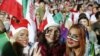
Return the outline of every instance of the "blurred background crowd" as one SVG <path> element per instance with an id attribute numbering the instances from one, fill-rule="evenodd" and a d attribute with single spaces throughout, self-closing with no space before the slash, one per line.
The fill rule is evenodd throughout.
<path id="1" fill-rule="evenodd" d="M 45 45 L 45 41 L 40 39 L 44 36 L 41 34 L 45 34 L 53 31 L 47 30 L 49 31 L 44 31 L 50 28 L 48 28 L 48 27 L 57 25 L 56 26 L 58 27 L 59 24 L 60 37 L 60 41 L 59 39 L 60 44 L 64 44 L 68 43 L 66 41 L 67 36 L 69 36 L 69 33 L 71 29 L 71 25 L 72 26 L 75 24 L 79 24 L 85 30 L 86 44 L 86 50 L 88 49 L 87 53 L 92 53 L 96 54 L 92 56 L 99 56 L 100 54 L 100 0 L 36 0 L 29 2 L 28 0 L 24 0 L 25 2 L 26 3 L 23 7 L 24 10 L 21 12 L 25 19 L 25 20 L 20 18 L 23 18 L 20 13 L 18 14 L 12 13 L 14 12 L 18 12 L 22 11 L 18 9 L 16 11 L 16 6 L 14 8 L 12 5 L 16 5 L 17 4 L 12 4 L 16 2 L 14 2 L 10 0 L 8 0 L 5 2 L 6 0 L 0 0 L 0 24 L 2 24 L 2 21 L 5 27 L 5 31 L 3 32 L 6 32 L 10 42 L 14 47 L 17 51 L 16 51 L 18 56 L 24 56 L 29 52 L 29 48 L 30 49 L 37 44 L 38 41 L 42 47 L 45 47 L 41 45 L 41 43 L 43 43 Z M 53 56 L 53 53 L 52 55 L 48 51 L 48 55 L 43 53 L 43 55 L 37 55 L 37 56 Z M 0 25 L 0 34 L 2 34 L 2 25 Z M 77 37 L 76 39 L 75 36 L 70 35 L 72 36 L 69 37 L 74 37 L 72 39 L 77 41 Z M 6 9 L 10 6 L 12 6 L 11 8 L 7 10 L 3 9 L 6 8 Z M 47 39 L 46 39 L 47 42 L 51 41 Z M 17 50 L 22 48 L 24 49 L 20 51 L 21 50 Z M 40 49 L 43 50 L 45 49 L 39 48 L 38 52 Z M 4 7 L 3 3 L 5 3 L 6 5 Z M 21 44 L 23 47 L 19 48 L 20 46 Z M 25 55 L 22 55 L 22 53 L 25 53 Z M 6 3 L 10 3 L 9 4 L 8 6 Z M 58 55 L 54 55 L 55 56 L 59 56 L 60 54 Z M 48 49 L 52 50 L 50 48 L 46 48 Z M 33 56 L 36 56 L 35 53 Z M 31 3 L 31 5 L 29 4 L 27 3 Z M 46 43 L 46 47 L 48 46 Z M 90 55 L 86 55 L 84 56 L 88 56 Z M 22 31 L 20 30 L 25 29 Z M 55 35 L 54 35 L 54 36 L 58 37 Z M 17 44 L 20 43 L 20 45 Z M 23 48 L 24 46 L 26 48 Z M 10 1 L 11 2 L 7 2 L 9 1 Z M 26 9 L 24 8 L 27 7 Z M 18 15 L 20 16 L 15 16 Z M 44 42 L 40 42 L 43 41 L 44 41 Z M 66 56 L 68 55 L 63 55 Z M 29 10 L 28 8 L 29 6 Z M 56 34 L 58 34 L 57 32 Z M 0 41 L 1 43 L 1 39 Z M 35 46 L 34 48 L 36 48 Z M 61 48 L 63 48 L 62 46 Z M 44 51 L 40 51 L 42 52 Z M 29 56 L 28 54 L 27 56 Z M 28 12 L 30 13 L 27 13 Z M 93 51 L 95 52 L 92 52 Z"/>

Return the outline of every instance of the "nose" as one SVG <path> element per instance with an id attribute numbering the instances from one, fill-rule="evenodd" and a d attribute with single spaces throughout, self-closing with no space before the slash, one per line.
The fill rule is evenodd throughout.
<path id="1" fill-rule="evenodd" d="M 54 31 L 53 32 L 52 30 L 51 35 L 54 35 Z"/>
<path id="2" fill-rule="evenodd" d="M 53 30 L 50 35 L 52 37 L 54 37 L 55 34 Z"/>
<path id="3" fill-rule="evenodd" d="M 70 38 L 67 37 L 68 40 L 70 41 L 74 40 L 70 37 Z"/>

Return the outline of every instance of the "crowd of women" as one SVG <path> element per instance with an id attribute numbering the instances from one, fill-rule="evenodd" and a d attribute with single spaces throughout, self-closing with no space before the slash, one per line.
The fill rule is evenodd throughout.
<path id="1" fill-rule="evenodd" d="M 36 21 L 37 25 L 36 23 L 37 30 L 35 39 L 34 43 L 29 43 L 29 39 L 28 22 L 25 20 L 24 19 L 19 22 L 20 21 L 16 20 L 16 17 L 12 17 L 12 20 L 11 20 L 6 16 L 8 15 L 3 15 L 6 13 L 4 12 L 0 12 L 0 35 L 6 32 L 8 37 L 15 52 L 16 56 L 100 56 L 100 1 L 97 2 L 97 0 L 85 0 L 75 1 L 69 0 L 71 1 L 63 0 L 48 0 L 44 1 L 40 0 L 35 0 L 34 3 L 34 5 L 35 9 L 34 9 Z M 5 56 L 7 55 L 3 55 L 5 54 L 0 53 L 1 56 Z M 11 22 L 12 25 L 11 26 L 9 22 Z M 11 51 L 9 50 L 5 50 L 9 52 Z M 8 54 L 7 56 L 12 56 Z M 47 20 L 46 22 L 44 21 Z"/>

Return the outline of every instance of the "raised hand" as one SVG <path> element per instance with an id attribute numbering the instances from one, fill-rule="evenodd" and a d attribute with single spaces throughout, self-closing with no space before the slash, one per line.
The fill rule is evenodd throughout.
<path id="1" fill-rule="evenodd" d="M 41 47 L 38 48 L 40 49 L 36 48 L 34 49 L 33 56 L 42 56 L 40 52 L 41 51 Z"/>

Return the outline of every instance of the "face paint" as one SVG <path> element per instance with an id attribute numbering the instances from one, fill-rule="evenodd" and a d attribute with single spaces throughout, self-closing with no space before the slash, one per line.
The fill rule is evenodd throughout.
<path id="1" fill-rule="evenodd" d="M 45 37 L 48 43 L 52 43 L 58 40 L 59 39 L 59 35 L 60 33 L 57 27 L 55 27 L 51 26 L 53 27 L 49 27 L 46 31 Z"/>
<path id="2" fill-rule="evenodd" d="M 68 38 L 70 38 L 75 41 L 79 41 L 79 36 L 77 34 L 73 34 L 73 36 L 70 32 L 68 35 Z"/>

